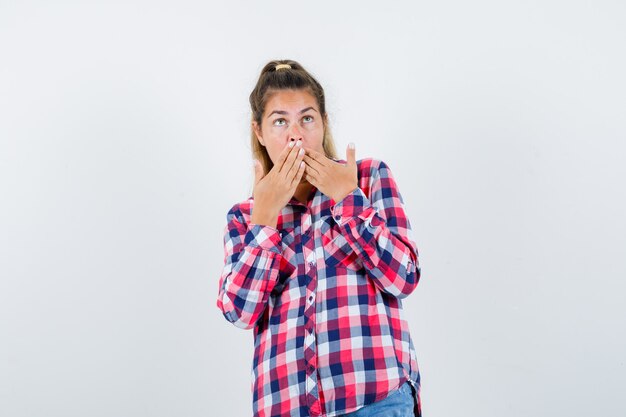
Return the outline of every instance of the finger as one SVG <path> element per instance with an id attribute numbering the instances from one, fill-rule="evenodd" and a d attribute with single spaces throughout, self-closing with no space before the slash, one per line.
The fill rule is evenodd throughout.
<path id="1" fill-rule="evenodd" d="M 306 172 L 307 178 L 310 177 L 315 181 L 317 181 L 319 177 L 319 172 L 317 171 L 309 165 L 307 163 L 306 168 Z"/>
<path id="2" fill-rule="evenodd" d="M 279 172 L 286 177 L 290 178 L 288 176 L 291 170 L 298 159 L 301 155 L 301 142 L 300 141 L 291 143 L 297 143 L 290 150 L 288 155 L 285 161 L 282 166 L 279 170 Z"/>
<path id="3" fill-rule="evenodd" d="M 319 165 L 326 166 L 330 160 L 323 154 L 316 151 L 312 149 L 306 149 L 306 152 L 307 156 L 319 164 Z"/>
<path id="4" fill-rule="evenodd" d="M 351 141 L 348 145 L 346 152 L 346 156 L 347 164 L 352 167 L 357 165 L 356 164 L 356 155 L 355 144 Z"/>
<path id="5" fill-rule="evenodd" d="M 302 150 L 301 145 L 296 144 L 290 152 L 285 161 L 282 168 L 278 171 L 285 179 L 291 180 L 295 174 L 302 159 L 302 155 L 304 151 Z"/>
<path id="6" fill-rule="evenodd" d="M 292 181 L 291 186 L 294 187 L 298 185 L 301 179 L 305 172 L 305 168 L 306 164 L 302 161 L 300 161 L 300 164 L 296 174 Z"/>
<path id="7" fill-rule="evenodd" d="M 304 149 L 301 148 L 298 152 L 298 154 L 286 174 L 286 178 L 292 180 L 297 174 L 301 164 L 303 164 L 302 158 L 303 158 L 304 153 Z M 285 167 L 289 163 L 288 161 L 285 163 Z"/>
<path id="8" fill-rule="evenodd" d="M 275 165 L 278 171 L 280 171 L 290 153 L 295 146 L 295 142 L 290 141 L 283 149 L 279 155 L 278 159 L 274 165 Z"/>
<path id="9" fill-rule="evenodd" d="M 321 171 L 324 167 L 324 165 L 319 162 L 307 153 L 305 153 L 304 160 L 311 168 L 316 170 L 317 171 Z"/>
<path id="10" fill-rule="evenodd" d="M 317 187 L 318 187 L 318 183 L 315 178 L 311 176 L 308 172 L 305 172 L 304 175 L 305 179 L 311 184 Z"/>

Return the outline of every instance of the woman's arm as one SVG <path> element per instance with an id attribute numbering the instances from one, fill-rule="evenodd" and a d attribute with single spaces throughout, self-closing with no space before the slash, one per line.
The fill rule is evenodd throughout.
<path id="1" fill-rule="evenodd" d="M 406 298 L 416 287 L 420 277 L 420 269 L 416 244 L 412 237 L 412 230 L 403 206 L 403 201 L 390 169 L 384 162 L 372 159 L 366 159 L 361 162 L 360 171 L 365 175 L 369 175 L 369 199 L 359 186 L 331 208 L 332 215 L 351 247 L 361 258 L 368 275 L 380 290 L 399 298 Z"/>
<path id="2" fill-rule="evenodd" d="M 227 215 L 227 225 L 224 232 L 224 266 L 219 282 L 219 292 L 217 303 L 225 318 L 239 328 L 252 329 L 265 310 L 268 299 L 281 273 L 290 275 L 295 268 L 283 258 L 281 238 L 279 233 L 276 229 L 269 226 L 245 223 L 242 214 L 235 206 Z"/>

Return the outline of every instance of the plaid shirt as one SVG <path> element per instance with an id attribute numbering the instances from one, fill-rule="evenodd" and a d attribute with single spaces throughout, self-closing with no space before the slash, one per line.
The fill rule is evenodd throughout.
<path id="1" fill-rule="evenodd" d="M 227 320 L 240 328 L 253 329 L 254 351 L 251 379 L 254 417 L 311 416 L 336 416 L 351 412 L 385 398 L 407 380 L 415 389 L 419 416 L 420 377 L 414 348 L 402 307 L 402 300 L 416 288 L 420 277 L 417 248 L 403 206 L 403 200 L 389 168 L 383 161 L 367 158 L 358 161 L 358 187 L 338 203 L 313 187 L 306 204 L 292 198 L 279 214 L 277 228 L 250 223 L 254 202 L 252 197 L 233 206 L 228 213 L 224 237 L 225 261 L 219 284 L 218 306 Z"/>

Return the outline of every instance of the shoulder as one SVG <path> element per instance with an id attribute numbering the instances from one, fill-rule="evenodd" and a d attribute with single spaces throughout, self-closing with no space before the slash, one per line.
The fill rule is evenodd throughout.
<path id="1" fill-rule="evenodd" d="M 382 187 L 389 187 L 389 182 L 385 180 L 391 176 L 391 175 L 388 165 L 383 160 L 374 158 L 364 158 L 357 161 L 357 168 L 358 184 L 368 198 L 372 198 L 372 192 L 378 190 Z"/>
<path id="2" fill-rule="evenodd" d="M 386 172 L 390 171 L 387 163 L 382 160 L 373 158 L 364 158 L 357 161 L 357 166 L 358 174 L 359 178 L 365 178 L 370 179 L 375 178 L 381 175 L 382 172 L 383 176 Z"/>
<path id="3" fill-rule="evenodd" d="M 369 157 L 367 158 L 357 159 L 357 170 L 359 178 L 366 178 L 368 179 L 374 177 L 379 174 L 381 170 L 384 171 L 389 171 L 389 165 L 382 160 L 374 158 Z M 333 158 L 333 160 L 337 162 L 345 163 L 348 162 L 344 159 Z"/>
<path id="4" fill-rule="evenodd" d="M 227 222 L 230 223 L 234 220 L 236 220 L 241 223 L 248 223 L 250 219 L 252 211 L 253 201 L 252 197 L 247 198 L 249 199 L 239 202 L 235 203 L 229 210 L 227 214 Z"/>

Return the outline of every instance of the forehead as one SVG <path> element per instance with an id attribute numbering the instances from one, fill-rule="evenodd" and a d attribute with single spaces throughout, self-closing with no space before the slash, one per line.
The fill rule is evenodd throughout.
<path id="1" fill-rule="evenodd" d="M 265 111 L 266 114 L 275 110 L 281 110 L 295 113 L 307 107 L 312 107 L 319 111 L 316 99 L 308 90 L 304 89 L 292 90 L 294 89 L 288 89 L 284 90 L 275 90 L 268 93 L 269 97 L 266 102 Z"/>

